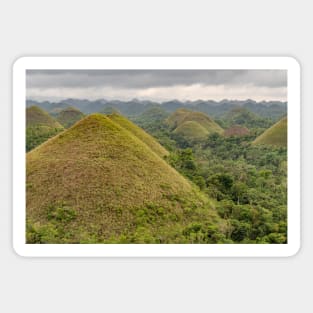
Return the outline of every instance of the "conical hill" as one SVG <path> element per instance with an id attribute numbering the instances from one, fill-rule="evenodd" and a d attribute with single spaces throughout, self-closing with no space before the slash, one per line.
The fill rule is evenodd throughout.
<path id="1" fill-rule="evenodd" d="M 263 133 L 259 136 L 257 137 L 253 143 L 257 145 L 269 145 L 281 147 L 286 147 L 287 145 L 287 117 L 284 117 Z"/>
<path id="2" fill-rule="evenodd" d="M 179 109 L 173 113 L 169 116 L 167 120 L 167 124 L 175 131 L 173 132 L 179 133 L 184 136 L 188 139 L 194 139 L 205 138 L 208 134 L 217 133 L 223 134 L 223 129 L 216 123 L 209 116 L 204 113 L 200 112 L 196 112 L 185 109 Z"/>
<path id="3" fill-rule="evenodd" d="M 74 107 L 69 107 L 62 110 L 57 114 L 56 118 L 60 124 L 64 126 L 66 128 L 68 128 L 75 124 L 77 121 L 81 120 L 84 116 L 84 114 L 80 111 Z"/>
<path id="4" fill-rule="evenodd" d="M 58 243 L 103 243 L 107 242 L 182 243 L 188 241 L 189 235 L 184 232 L 190 223 L 197 221 L 206 225 L 217 224 L 218 218 L 208 199 L 167 163 L 142 140 L 143 134 L 126 119 L 115 115 L 107 116 L 100 114 L 93 114 L 85 118 L 67 130 L 27 154 L 27 242 Z"/>
<path id="5" fill-rule="evenodd" d="M 62 125 L 53 118 L 46 112 L 42 109 L 36 106 L 32 106 L 26 109 L 26 125 L 27 127 L 34 126 L 44 126 L 54 128 L 63 128 Z"/>

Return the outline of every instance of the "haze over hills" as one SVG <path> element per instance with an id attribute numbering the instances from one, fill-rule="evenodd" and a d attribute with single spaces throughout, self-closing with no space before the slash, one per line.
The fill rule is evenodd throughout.
<path id="1" fill-rule="evenodd" d="M 55 243 L 93 243 L 107 242 L 184 243 L 188 238 L 188 228 L 191 222 L 199 222 L 218 227 L 219 219 L 207 197 L 199 192 L 195 187 L 161 158 L 157 143 L 143 131 L 123 117 L 115 114 L 107 116 L 100 114 L 92 114 L 27 154 L 27 216 L 28 242 Z"/>
<path id="2" fill-rule="evenodd" d="M 281 147 L 287 147 L 287 117 L 283 118 L 268 129 L 258 137 L 257 137 L 253 143 L 256 145 L 269 145 Z"/>
<path id="3" fill-rule="evenodd" d="M 68 107 L 60 111 L 56 116 L 57 121 L 66 128 L 68 128 L 70 127 L 78 121 L 82 119 L 84 116 L 84 114 L 80 111 L 74 107 L 70 106 L 72 107 Z"/>
<path id="4" fill-rule="evenodd" d="M 261 116 L 277 120 L 285 115 L 287 111 L 287 102 L 273 101 L 267 101 L 257 102 L 253 100 L 229 100 L 215 101 L 211 100 L 183 101 L 175 100 L 158 103 L 154 101 L 133 99 L 129 101 L 113 100 L 102 99 L 91 101 L 92 100 L 72 99 L 66 99 L 59 102 L 53 102 L 45 101 L 39 102 L 30 99 L 26 101 L 27 106 L 33 105 L 37 105 L 49 112 L 57 109 L 58 110 L 63 109 L 69 106 L 73 106 L 86 114 L 101 112 L 107 107 L 112 107 L 121 112 L 121 114 L 128 116 L 137 115 L 152 107 L 159 106 L 170 113 L 180 108 L 184 108 L 205 113 L 215 118 L 220 117 L 228 111 L 236 107 L 242 107 Z"/>
<path id="5" fill-rule="evenodd" d="M 26 152 L 36 147 L 51 137 L 52 137 L 58 133 L 63 130 L 63 126 L 46 112 L 40 108 L 36 106 L 32 106 L 26 109 Z"/>

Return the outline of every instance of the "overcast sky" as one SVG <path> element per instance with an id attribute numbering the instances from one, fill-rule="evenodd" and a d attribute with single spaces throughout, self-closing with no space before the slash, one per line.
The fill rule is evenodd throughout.
<path id="1" fill-rule="evenodd" d="M 134 98 L 146 100 L 163 101 L 175 99 L 182 100 L 211 100 L 234 99 L 240 100 L 251 99 L 258 101 L 267 100 L 287 101 L 287 71 L 283 70 L 27 70 L 27 98 L 35 100 L 47 100 L 54 101 L 69 98 L 74 98 L 94 100 L 99 99 L 108 99 L 129 100 Z"/>

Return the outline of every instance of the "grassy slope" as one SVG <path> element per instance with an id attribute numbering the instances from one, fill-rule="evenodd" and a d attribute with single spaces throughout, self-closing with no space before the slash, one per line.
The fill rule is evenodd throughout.
<path id="1" fill-rule="evenodd" d="M 218 219 L 207 198 L 203 195 L 137 137 L 131 132 L 119 126 L 127 124 L 124 119 L 116 116 L 107 117 L 101 114 L 94 114 L 85 118 L 66 131 L 51 139 L 36 149 L 27 154 L 27 199 L 28 241 L 55 242 L 181 242 L 180 233 L 193 221 L 216 224 Z"/>
<path id="2" fill-rule="evenodd" d="M 167 123 L 168 123 L 170 127 L 175 128 L 179 127 L 181 125 L 185 122 L 191 121 L 196 122 L 199 124 L 209 132 L 207 133 L 212 133 L 216 132 L 221 134 L 224 130 L 217 124 L 208 116 L 205 114 L 201 112 L 195 112 L 184 109 L 180 109 L 176 111 L 167 119 Z"/>
<path id="3" fill-rule="evenodd" d="M 273 125 L 273 126 L 268 129 L 258 137 L 257 137 L 253 143 L 256 144 L 261 144 L 278 146 L 285 147 L 287 146 L 287 117 L 285 117 L 279 121 Z"/>
<path id="4" fill-rule="evenodd" d="M 68 128 L 75 124 L 77 121 L 81 120 L 84 116 L 84 114 L 80 111 L 77 109 L 73 107 L 69 107 L 67 108 L 62 110 L 57 114 L 56 118 L 60 124 L 64 126 L 66 128 Z"/>
<path id="5" fill-rule="evenodd" d="M 190 111 L 186 109 L 179 109 L 174 112 L 167 118 L 167 122 L 168 124 L 171 128 L 175 128 L 179 126 L 183 121 L 183 119 L 192 111 Z"/>
<path id="6" fill-rule="evenodd" d="M 162 157 L 168 155 L 168 151 L 164 148 L 151 136 L 139 127 L 124 117 L 118 114 L 113 114 L 107 115 L 108 118 L 116 123 L 120 126 L 129 131 L 147 145 L 153 151 L 159 156 Z"/>
<path id="7" fill-rule="evenodd" d="M 54 136 L 63 130 L 63 126 L 53 118 L 46 112 L 40 108 L 35 106 L 33 106 L 26 109 L 26 151 L 29 151 L 38 146 L 45 141 L 50 138 Z"/>
<path id="8" fill-rule="evenodd" d="M 63 128 L 61 124 L 54 119 L 46 112 L 40 108 L 36 106 L 32 106 L 26 109 L 26 125 L 27 127 L 36 126 L 42 126 L 54 128 Z"/>
<path id="9" fill-rule="evenodd" d="M 186 138 L 186 139 L 193 140 L 199 140 L 203 139 L 207 137 L 209 133 L 203 126 L 198 123 L 194 121 L 188 121 L 184 122 L 180 125 L 174 130 L 174 133 L 179 134 Z"/>

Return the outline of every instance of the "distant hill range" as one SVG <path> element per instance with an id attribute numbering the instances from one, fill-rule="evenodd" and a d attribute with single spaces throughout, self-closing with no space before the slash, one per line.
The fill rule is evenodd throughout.
<path id="1" fill-rule="evenodd" d="M 282 147 L 286 147 L 287 145 L 287 130 L 288 126 L 287 121 L 287 117 L 284 117 L 279 121 L 272 126 L 259 136 L 257 137 L 253 143 L 253 144 L 258 145 L 269 145 Z"/>
<path id="2" fill-rule="evenodd" d="M 63 126 L 46 112 L 42 109 L 36 106 L 31 106 L 26 109 L 26 151 L 29 151 L 47 140 L 63 130 Z"/>
<path id="3" fill-rule="evenodd" d="M 103 112 L 107 107 L 112 108 L 127 116 L 131 116 L 138 115 L 150 108 L 159 106 L 170 113 L 175 111 L 180 108 L 184 108 L 205 113 L 215 118 L 221 116 L 233 108 L 240 107 L 255 113 L 262 117 L 270 118 L 273 120 L 277 120 L 287 114 L 287 102 L 273 101 L 267 101 L 257 102 L 253 100 L 227 100 L 217 101 L 209 100 L 187 101 L 181 101 L 175 100 L 159 103 L 151 101 L 134 99 L 130 101 L 110 100 L 101 99 L 93 101 L 78 99 L 67 99 L 59 102 L 51 102 L 47 101 L 41 102 L 30 100 L 26 101 L 27 106 L 36 105 L 42 108 L 48 112 L 58 111 L 64 109 L 69 106 L 73 106 L 85 114 L 88 114 L 98 112 Z"/>
<path id="4" fill-rule="evenodd" d="M 210 200 L 174 169 L 161 157 L 168 153 L 148 134 L 125 118 L 117 114 L 108 115 L 98 114 L 91 114 L 74 125 L 27 154 L 27 243 L 34 243 L 186 243 L 186 237 L 197 222 L 218 227 L 220 219 L 211 205 Z"/>

